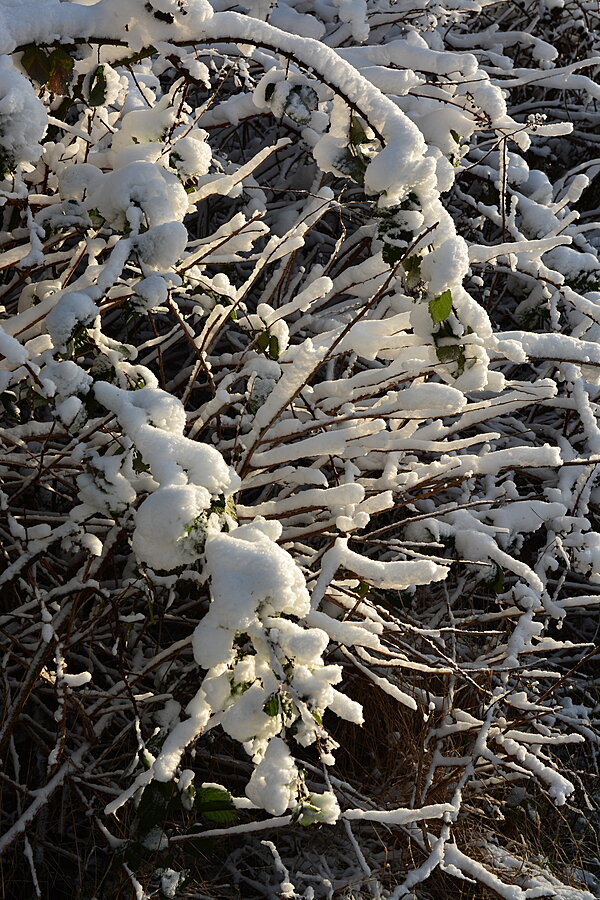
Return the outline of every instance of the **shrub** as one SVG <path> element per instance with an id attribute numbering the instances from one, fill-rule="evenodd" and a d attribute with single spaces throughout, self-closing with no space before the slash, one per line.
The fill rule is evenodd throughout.
<path id="1" fill-rule="evenodd" d="M 7 896 L 117 896 L 416 897 L 423 881 L 444 897 L 450 875 L 505 898 L 587 896 L 594 875 L 557 824 L 554 842 L 571 847 L 563 859 L 542 832 L 520 846 L 516 814 L 558 821 L 556 807 L 587 809 L 598 700 L 592 665 L 600 549 L 598 529 L 600 237 L 597 204 L 598 5 L 586 0 L 535 6 L 340 0 L 332 4 L 212 0 L 103 0 L 91 5 L 44 0 L 34 18 L 28 5 L 5 4 L 0 41 L 0 194 L 2 198 L 0 384 L 3 413 L 3 613 L 0 617 L 6 703 L 0 738 L 4 765 L 2 835 Z"/>

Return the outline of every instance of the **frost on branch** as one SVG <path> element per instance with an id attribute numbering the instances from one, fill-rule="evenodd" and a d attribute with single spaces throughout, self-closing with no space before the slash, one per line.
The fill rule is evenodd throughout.
<path id="1" fill-rule="evenodd" d="M 503 897 L 592 896 L 594 872 L 582 860 L 591 840 L 584 818 L 558 818 L 554 806 L 590 811 L 594 789 L 584 776 L 598 741 L 593 619 L 600 577 L 599 260 L 597 116 L 600 20 L 592 0 L 528 8 L 462 2 L 437 5 L 341 0 L 327 4 L 264 0 L 103 0 L 90 4 L 44 0 L 37 17 L 24 2 L 5 3 L 0 12 L 0 272 L 0 396 L 3 419 L 1 625 L 6 710 L 0 731 L 5 776 L 0 849 L 27 860 L 33 891 L 42 897 L 53 871 L 72 865 L 81 896 L 164 895 L 219 885 L 225 864 L 237 895 L 413 898 L 426 880 L 450 897 L 459 877 Z M 110 866 L 73 865 L 73 847 L 102 848 Z M 226 835 L 226 851 L 197 868 L 193 852 Z"/>

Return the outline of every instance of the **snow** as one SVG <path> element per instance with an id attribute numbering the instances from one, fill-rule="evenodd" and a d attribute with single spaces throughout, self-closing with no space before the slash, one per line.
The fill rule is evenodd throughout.
<path id="1" fill-rule="evenodd" d="M 238 742 L 250 744 L 255 741 L 260 743 L 270 740 L 279 732 L 281 727 L 278 716 L 271 716 L 263 710 L 270 694 L 256 682 L 251 687 L 244 691 L 240 698 L 221 715 L 221 724 L 224 731 Z"/>
<path id="2" fill-rule="evenodd" d="M 152 268 L 163 270 L 172 266 L 183 257 L 188 238 L 187 230 L 181 221 L 172 221 L 151 227 L 143 233 L 137 236 L 134 246 L 137 253 L 142 261 Z"/>
<path id="3" fill-rule="evenodd" d="M 326 791 L 321 794 L 311 794 L 308 800 L 309 805 L 303 806 L 302 813 L 300 820 L 303 825 L 307 826 L 313 824 L 326 824 L 333 825 L 340 819 L 340 808 L 337 800 L 332 791 Z"/>
<path id="4" fill-rule="evenodd" d="M 312 39 L 289 35 L 268 24 L 230 12 L 217 12 L 206 26 L 207 36 L 215 38 L 226 33 L 230 38 L 251 43 L 255 41 L 269 43 L 275 42 L 282 52 L 290 52 L 305 64 L 334 78 L 337 87 L 363 110 L 366 118 L 374 127 L 383 130 L 389 143 L 370 164 L 366 174 L 366 189 L 375 194 L 387 193 L 387 202 L 391 204 L 406 195 L 415 186 L 428 183 L 433 176 L 433 162 L 423 158 L 425 147 L 421 134 L 408 118 L 403 115 L 393 103 L 382 95 L 335 51 Z M 316 156 L 327 169 L 326 157 L 331 151 L 324 149 L 324 156 Z M 402 169 L 397 166 L 397 159 L 402 159 Z"/>
<path id="5" fill-rule="evenodd" d="M 137 282 L 135 289 L 136 295 L 140 298 L 140 302 L 146 310 L 152 310 L 161 305 L 168 299 L 168 284 L 166 280 L 158 275 L 150 275 Z"/>
<path id="6" fill-rule="evenodd" d="M 43 373 L 44 383 L 48 385 L 49 394 L 56 395 L 60 397 L 68 397 L 74 394 L 87 393 L 93 382 L 92 377 L 87 373 L 81 367 L 71 360 L 60 360 L 49 363 L 44 369 Z"/>
<path id="7" fill-rule="evenodd" d="M 339 717 L 347 721 L 359 726 L 364 724 L 364 719 L 362 706 L 356 701 L 355 702 L 339 691 L 333 688 L 331 699 L 328 704 L 328 708 Z"/>
<path id="8" fill-rule="evenodd" d="M 188 209 L 188 197 L 182 185 L 175 175 L 149 162 L 129 162 L 123 167 L 104 175 L 103 179 L 93 186 L 86 201 L 86 210 L 96 209 L 118 231 L 123 231 L 131 225 L 139 227 L 142 222 L 150 227 L 176 221 L 180 223 Z"/>
<path id="9" fill-rule="evenodd" d="M 165 95 L 152 106 L 142 106 L 132 109 L 123 116 L 120 128 L 113 138 L 112 145 L 112 152 L 118 155 L 115 168 L 119 168 L 119 152 L 128 146 L 147 143 L 159 142 L 162 134 L 170 130 L 175 123 L 176 113 L 169 96 Z"/>
<path id="10" fill-rule="evenodd" d="M 294 659 L 299 663 L 308 665 L 318 663 L 329 642 L 329 637 L 325 632 L 319 629 L 304 628 L 289 620 L 282 617 L 276 618 L 269 617 L 265 621 L 266 625 L 271 627 L 270 635 L 278 644 L 285 655 Z"/>
<path id="11" fill-rule="evenodd" d="M 238 479 L 225 463 L 220 453 L 213 447 L 193 441 L 183 436 L 185 413 L 180 401 L 155 387 L 146 387 L 136 391 L 125 391 L 105 382 L 95 382 L 94 391 L 98 400 L 117 415 L 121 423 L 129 432 L 143 460 L 149 467 L 156 482 L 154 492 L 143 501 L 136 513 L 136 528 L 131 544 L 138 558 L 154 568 L 169 570 L 193 561 L 202 551 L 207 520 L 198 521 L 210 506 L 212 497 L 229 493 L 237 487 Z M 87 502 L 98 502 L 98 498 L 85 494 L 92 486 L 88 479 L 79 486 Z M 125 479 L 121 490 L 132 490 Z"/>
<path id="12" fill-rule="evenodd" d="M 275 7 L 272 11 L 270 17 L 270 23 L 277 28 L 304 37 L 312 38 L 318 40 L 324 35 L 326 29 L 322 22 L 312 15 L 305 13 L 300 13 L 291 6 L 281 4 Z"/>
<path id="13" fill-rule="evenodd" d="M 186 707 L 189 718 L 177 724 L 169 733 L 150 769 L 138 776 L 138 786 L 147 783 L 153 778 L 160 782 L 167 782 L 172 780 L 186 747 L 199 735 L 208 723 L 210 712 L 210 708 L 199 691 Z M 111 812 L 117 809 L 126 801 L 128 792 L 109 805 Z"/>
<path id="14" fill-rule="evenodd" d="M 173 33 L 182 38 L 203 30 L 213 13 L 211 5 L 205 0 L 186 0 L 183 10 L 176 0 L 154 0 L 155 9 L 165 6 L 167 11 L 172 10 L 173 22 L 167 23 L 156 17 L 144 5 L 131 0 L 103 0 L 90 5 L 70 3 L 65 8 L 59 0 L 43 0 L 43 15 L 32 18 L 26 4 L 11 2 L 1 18 L 1 30 L 0 53 L 12 53 L 17 46 L 31 42 L 38 43 L 50 43 L 55 39 L 69 44 L 69 40 L 96 35 L 101 35 L 121 41 L 125 32 L 132 51 L 139 51 L 162 38 L 166 40 L 173 37 Z"/>
<path id="15" fill-rule="evenodd" d="M 92 324 L 98 315 L 98 308 L 88 294 L 78 291 L 71 291 L 63 294 L 47 315 L 45 322 L 54 346 L 57 351 L 64 351 L 76 328 L 81 325 L 86 326 Z"/>
<path id="16" fill-rule="evenodd" d="M 428 283 L 428 290 L 432 297 L 438 296 L 447 289 L 463 281 L 469 266 L 469 253 L 466 242 L 461 238 L 457 236 L 446 240 L 425 256 L 421 264 L 421 271 Z"/>
<path id="17" fill-rule="evenodd" d="M 332 685 L 340 682 L 342 676 L 341 667 L 337 665 L 329 665 L 318 668 L 299 664 L 295 666 L 293 678 L 293 686 L 300 696 L 310 697 L 316 709 L 325 710 L 334 700 L 335 692 Z"/>
<path id="18" fill-rule="evenodd" d="M 176 895 L 177 888 L 181 879 L 182 873 L 169 868 L 160 870 L 160 889 L 162 894 L 168 898 L 174 898 Z"/>
<path id="19" fill-rule="evenodd" d="M 554 769 L 546 765 L 532 753 L 528 752 L 523 746 L 513 739 L 503 734 L 499 734 L 495 736 L 496 741 L 506 753 L 515 757 L 524 768 L 536 774 L 540 779 L 548 784 L 548 794 L 553 799 L 557 806 L 564 805 L 575 790 L 574 785 L 567 779 Z"/>
<path id="20" fill-rule="evenodd" d="M 3 369 L 7 366 L 19 366 L 28 362 L 29 358 L 27 351 L 13 336 L 6 333 L 0 324 L 0 352 L 4 358 L 0 363 Z"/>
<path id="21" fill-rule="evenodd" d="M 85 671 L 84 672 L 77 674 L 64 673 L 61 677 L 64 682 L 68 687 L 73 688 L 79 687 L 90 682 L 92 679 L 92 673 Z"/>
<path id="22" fill-rule="evenodd" d="M 107 513 L 111 515 L 119 515 L 126 509 L 128 504 L 134 501 L 136 493 L 129 480 L 122 470 L 122 460 L 119 456 L 113 457 L 102 457 L 93 451 L 88 454 L 89 471 L 83 473 L 77 477 L 78 494 L 83 505 L 82 518 L 93 510 Z"/>
<path id="23" fill-rule="evenodd" d="M 193 527 L 196 520 L 211 504 L 211 495 L 206 488 L 193 484 L 164 486 L 145 499 L 137 511 L 135 519 L 135 530 L 132 541 L 132 547 L 138 558 L 156 569 L 170 570 L 191 562 L 198 556 L 198 547 L 199 535 Z"/>
<path id="24" fill-rule="evenodd" d="M 145 461 L 150 467 L 154 476 L 160 484 L 183 484 L 186 480 L 185 470 L 193 483 L 206 488 L 213 495 L 229 492 L 237 487 L 238 479 L 226 464 L 221 454 L 214 447 L 189 440 L 182 435 L 186 415 L 180 401 L 160 389 L 148 387 L 135 391 L 125 391 L 105 382 L 95 382 L 94 393 L 101 403 L 116 414 L 124 428 L 129 432 Z"/>
<path id="25" fill-rule="evenodd" d="M 289 554 L 255 526 L 245 524 L 230 534 L 209 534 L 206 541 L 206 570 L 211 580 L 212 605 L 207 615 L 194 633 L 194 650 L 196 661 L 205 668 L 209 668 L 221 660 L 224 647 L 228 647 L 230 653 L 236 631 L 244 630 L 255 622 L 258 605 L 279 614 L 305 615 L 309 607 L 309 597 L 302 574 Z"/>
<path id="26" fill-rule="evenodd" d="M 479 883 L 488 887 L 505 900 L 524 900 L 528 896 L 519 886 L 505 883 L 496 874 L 491 872 L 481 863 L 464 854 L 455 844 L 448 842 L 444 846 L 446 864 L 454 866 L 468 877 L 476 879 Z"/>
<path id="27" fill-rule="evenodd" d="M 40 142 L 46 130 L 47 118 L 44 106 L 36 96 L 30 82 L 18 72 L 13 69 L 7 57 L 0 55 L 0 177 L 4 177 L 19 164 L 26 162 L 35 162 L 42 153 Z"/>
<path id="28" fill-rule="evenodd" d="M 447 577 L 447 568 L 427 560 L 384 562 L 369 559 L 348 549 L 348 538 L 338 538 L 334 548 L 327 552 L 327 565 L 335 568 L 342 567 L 348 569 L 364 580 L 381 588 L 403 590 L 410 586 L 438 581 Z"/>
<path id="29" fill-rule="evenodd" d="M 272 815 L 278 816 L 282 815 L 293 805 L 298 774 L 294 761 L 285 742 L 281 738 L 273 737 L 269 742 L 263 757 L 254 770 L 246 788 L 246 796 L 259 808 L 263 808 Z"/>
<path id="30" fill-rule="evenodd" d="M 376 632 L 382 630 L 382 626 L 371 623 L 369 629 L 363 624 L 356 624 L 352 622 L 342 622 L 317 610 L 312 610 L 305 618 L 307 624 L 320 628 L 328 634 L 332 641 L 349 646 L 359 645 L 376 649 L 381 646 Z"/>
<path id="31" fill-rule="evenodd" d="M 73 199 L 82 201 L 86 195 L 98 187 L 103 179 L 103 173 L 98 167 L 90 163 L 80 163 L 75 166 L 65 166 L 60 173 L 59 180 L 59 192 L 62 199 L 66 200 Z"/>
<path id="32" fill-rule="evenodd" d="M 335 514 L 348 508 L 352 509 L 363 500 L 365 493 L 364 489 L 360 484 L 350 483 L 324 489 L 307 489 L 293 497 L 256 504 L 252 507 L 237 506 L 240 517 L 248 515 L 253 511 L 255 515 L 268 516 L 281 516 L 298 508 L 328 508 Z"/>
<path id="33" fill-rule="evenodd" d="M 370 29 L 367 20 L 367 5 L 366 0 L 334 0 L 334 5 L 338 7 L 340 21 L 346 23 L 350 23 L 352 35 L 356 41 L 361 42 L 368 40 Z"/>
<path id="34" fill-rule="evenodd" d="M 81 399 L 72 395 L 55 406 L 56 414 L 61 421 L 68 427 L 72 426 L 82 410 L 83 406 Z"/>
<path id="35" fill-rule="evenodd" d="M 184 176 L 204 176 L 209 170 L 212 159 L 212 151 L 206 140 L 208 133 L 202 129 L 193 129 L 185 136 L 180 138 L 174 142 L 170 160 L 179 173 Z"/>
<path id="36" fill-rule="evenodd" d="M 343 818 L 351 821 L 355 820 L 373 821 L 389 825 L 405 825 L 412 822 L 434 818 L 442 818 L 445 812 L 454 812 L 454 807 L 446 802 L 433 805 L 426 806 L 415 809 L 373 810 L 351 809 L 344 810 L 342 814 Z"/>

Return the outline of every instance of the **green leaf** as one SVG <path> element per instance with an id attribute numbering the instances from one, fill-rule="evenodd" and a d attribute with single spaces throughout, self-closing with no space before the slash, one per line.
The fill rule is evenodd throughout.
<path id="1" fill-rule="evenodd" d="M 317 805 L 311 803 L 312 795 L 309 795 L 308 799 L 303 800 L 292 815 L 292 821 L 306 827 L 318 823 L 321 810 Z"/>
<path id="2" fill-rule="evenodd" d="M 225 512 L 227 503 L 225 495 L 221 493 L 217 497 L 212 500 L 209 512 L 213 512 L 220 515 Z"/>
<path id="3" fill-rule="evenodd" d="M 272 359 L 277 360 L 280 354 L 279 342 L 276 336 L 271 336 L 269 340 L 269 344 L 268 349 L 269 355 Z"/>
<path id="4" fill-rule="evenodd" d="M 137 809 L 137 833 L 141 838 L 157 826 L 163 827 L 168 814 L 170 805 L 176 791 L 175 785 L 171 782 L 166 783 L 153 781 L 145 788 Z"/>
<path id="5" fill-rule="evenodd" d="M 17 404 L 17 397 L 15 393 L 9 390 L 8 390 L 0 394 L 0 402 L 1 402 L 6 414 L 6 418 L 10 421 L 20 423 L 21 421 L 21 415 L 20 410 Z"/>
<path id="6" fill-rule="evenodd" d="M 343 151 L 339 157 L 335 159 L 334 164 L 337 169 L 356 183 L 360 185 L 364 185 L 365 176 L 368 160 L 364 158 L 360 151 L 360 146 L 356 147 L 352 144 Z"/>
<path id="7" fill-rule="evenodd" d="M 495 573 L 493 578 L 491 581 L 491 585 L 493 589 L 496 594 L 500 594 L 504 592 L 505 579 L 505 575 L 504 571 L 500 566 L 496 565 Z"/>
<path id="8" fill-rule="evenodd" d="M 408 292 L 414 292 L 418 290 L 422 281 L 421 268 L 422 259 L 418 254 L 414 254 L 402 261 L 402 265 L 405 275 L 405 285 Z"/>
<path id="9" fill-rule="evenodd" d="M 446 365 L 450 365 L 452 363 L 456 363 L 456 370 L 453 377 L 458 377 L 464 372 L 466 363 L 465 350 L 464 345 L 452 344 L 450 345 L 438 346 L 436 349 L 436 354 L 440 362 Z"/>
<path id="10" fill-rule="evenodd" d="M 104 105 L 106 98 L 106 92 L 107 84 L 104 72 L 104 65 L 98 65 L 90 82 L 88 102 L 90 106 L 96 107 Z"/>
<path id="11" fill-rule="evenodd" d="M 23 53 L 21 63 L 29 76 L 41 85 L 45 85 L 49 78 L 51 73 L 51 69 L 48 56 L 44 50 L 37 46 L 33 46 L 27 48 Z"/>
<path id="12" fill-rule="evenodd" d="M 267 715 L 272 717 L 277 715 L 279 712 L 279 701 L 277 693 L 272 693 L 268 698 L 263 707 L 263 710 Z"/>
<path id="13" fill-rule="evenodd" d="M 368 141 L 368 138 L 365 129 L 359 120 L 353 116 L 351 120 L 349 138 L 351 144 L 355 145 L 359 145 Z"/>
<path id="14" fill-rule="evenodd" d="M 299 124 L 309 124 L 312 112 L 318 108 L 318 96 L 314 89 L 308 85 L 293 85 L 289 91 L 283 109 L 284 113 Z"/>
<path id="15" fill-rule="evenodd" d="M 269 347 L 270 337 L 268 330 L 266 330 L 259 335 L 256 340 L 256 346 L 259 350 L 263 351 L 267 351 Z"/>
<path id="16" fill-rule="evenodd" d="M 8 148 L 4 147 L 0 147 L 0 179 L 3 179 L 7 173 L 14 171 L 17 164 L 13 154 L 12 154 Z M 13 215 L 19 212 L 18 208 L 15 206 L 13 210 Z"/>
<path id="17" fill-rule="evenodd" d="M 53 93 L 61 95 L 67 95 L 74 66 L 74 60 L 66 50 L 61 47 L 57 47 L 49 56 L 50 74 L 46 83 L 48 87 Z"/>
<path id="18" fill-rule="evenodd" d="M 198 790 L 195 800 L 195 807 L 203 816 L 212 821 L 219 823 L 228 823 L 237 821 L 238 815 L 231 796 L 229 792 L 223 788 L 217 786 L 204 784 Z"/>
<path id="19" fill-rule="evenodd" d="M 415 278 L 419 278 L 421 273 L 421 258 L 417 253 L 404 260 L 402 264 L 403 268 L 407 275 Z"/>
<path id="20" fill-rule="evenodd" d="M 436 348 L 436 354 L 440 362 L 447 364 L 458 360 L 462 350 L 461 346 L 454 344 L 450 345 L 440 346 Z"/>
<path id="21" fill-rule="evenodd" d="M 198 292 L 205 293 L 214 298 L 217 305 L 230 306 L 233 304 L 233 300 L 227 295 L 222 295 L 210 290 L 205 290 L 201 285 L 194 293 Z"/>
<path id="22" fill-rule="evenodd" d="M 452 310 L 452 295 L 450 290 L 445 290 L 444 292 L 435 298 L 429 301 L 429 311 L 434 325 L 441 323 L 449 316 Z"/>
<path id="23" fill-rule="evenodd" d="M 388 243 L 384 243 L 382 254 L 383 260 L 386 264 L 391 266 L 400 261 L 406 252 L 406 247 L 399 247 Z"/>
<path id="24" fill-rule="evenodd" d="M 132 465 L 133 471 L 137 474 L 141 474 L 150 471 L 150 466 L 145 463 L 142 456 L 136 448 L 135 448 L 132 460 Z"/>

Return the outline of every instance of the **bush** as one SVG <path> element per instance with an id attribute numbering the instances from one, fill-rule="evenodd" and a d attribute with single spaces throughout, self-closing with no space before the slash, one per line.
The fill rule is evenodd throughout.
<path id="1" fill-rule="evenodd" d="M 44 0 L 34 18 L 28 4 L 5 4 L 0 39 L 0 158 L 2 310 L 0 325 L 3 545 L 1 640 L 6 702 L 0 737 L 3 789 L 1 849 L 6 896 L 100 897 L 445 897 L 467 883 L 460 896 L 593 897 L 593 764 L 598 706 L 593 617 L 600 580 L 599 490 L 600 234 L 597 205 L 600 18 L 595 2 L 411 4 L 402 0 L 321 3 L 206 0 L 101 0 L 90 5 Z"/>

